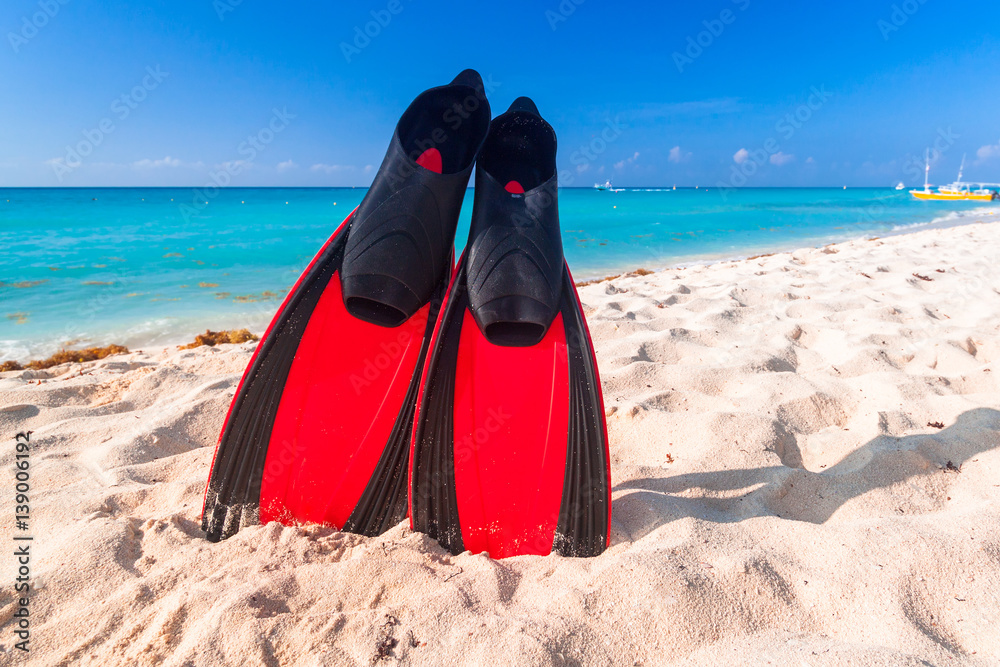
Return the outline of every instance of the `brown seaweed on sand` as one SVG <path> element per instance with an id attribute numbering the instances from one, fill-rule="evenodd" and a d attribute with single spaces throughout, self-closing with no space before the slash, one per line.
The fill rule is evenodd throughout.
<path id="1" fill-rule="evenodd" d="M 260 338 L 246 329 L 239 330 L 228 330 L 216 332 L 207 329 L 205 333 L 196 336 L 194 342 L 179 347 L 179 349 L 191 349 L 202 346 L 214 346 L 218 344 L 238 344 L 250 341 L 256 341 Z"/>
<path id="2" fill-rule="evenodd" d="M 605 278 L 595 279 L 575 283 L 575 287 L 582 287 L 619 278 L 635 276 L 645 276 L 654 273 L 653 271 L 643 268 L 639 268 L 634 271 L 603 277 Z"/>
<path id="3" fill-rule="evenodd" d="M 124 346 L 115 344 L 104 347 L 94 347 L 75 350 L 61 350 L 44 360 L 32 360 L 23 366 L 15 361 L 7 361 L 0 365 L 0 372 L 29 369 L 34 370 L 40 370 L 66 363 L 80 363 L 102 359 L 108 356 L 118 354 L 126 354 L 130 351 Z"/>

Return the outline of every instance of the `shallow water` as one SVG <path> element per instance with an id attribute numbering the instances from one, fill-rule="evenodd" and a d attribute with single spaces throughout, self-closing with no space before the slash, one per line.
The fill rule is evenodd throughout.
<path id="1" fill-rule="evenodd" d="M 123 343 L 132 347 L 185 341 L 204 328 L 264 327 L 303 268 L 340 222 L 363 199 L 364 188 L 233 188 L 212 192 L 188 188 L 0 189 L 0 245 L 6 257 L 0 273 L 0 361 L 48 355 L 61 345 Z M 883 189 L 749 189 L 722 191 L 715 189 L 637 189 L 613 193 L 584 189 L 562 189 L 560 193 L 560 212 L 566 256 L 577 280 L 641 267 L 656 268 L 682 263 L 748 255 L 872 235 L 883 235 L 913 226 L 969 223 L 998 208 L 977 203 L 917 202 L 905 192 Z M 467 236 L 473 191 L 468 192 L 456 239 L 461 246 Z"/>

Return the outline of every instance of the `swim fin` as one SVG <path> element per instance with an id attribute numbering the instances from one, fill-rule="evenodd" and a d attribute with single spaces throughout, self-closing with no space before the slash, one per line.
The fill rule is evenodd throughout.
<path id="1" fill-rule="evenodd" d="M 430 89 L 418 96 L 402 115 L 378 173 L 363 200 L 326 243 L 289 293 L 257 348 L 233 400 L 215 454 L 205 496 L 201 525 L 211 542 L 231 536 L 244 526 L 272 521 L 321 524 L 369 535 L 382 532 L 405 518 L 409 443 L 421 372 L 440 302 L 453 267 L 455 228 L 472 167 L 489 127 L 490 111 L 479 74 L 467 69 L 448 85 Z"/>
<path id="2" fill-rule="evenodd" d="M 555 133 L 528 98 L 518 98 L 507 112 L 493 120 L 477 164 L 472 225 L 469 241 L 451 280 L 434 334 L 422 384 L 410 462 L 411 528 L 429 534 L 453 553 L 486 551 L 495 558 L 556 551 L 568 556 L 594 556 L 608 546 L 611 507 L 609 454 L 600 380 L 590 337 L 571 275 L 564 260 L 558 217 Z"/>

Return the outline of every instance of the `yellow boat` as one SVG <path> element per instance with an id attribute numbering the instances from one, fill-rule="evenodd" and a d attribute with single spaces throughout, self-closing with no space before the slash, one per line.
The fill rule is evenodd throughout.
<path id="1" fill-rule="evenodd" d="M 980 191 L 962 190 L 956 190 L 950 189 L 959 184 L 954 184 L 951 186 L 943 187 L 936 191 L 927 190 L 923 191 L 915 190 L 911 190 L 911 195 L 917 199 L 922 200 L 952 200 L 991 201 L 998 198 L 997 193 L 989 190 Z M 969 186 L 972 184 L 960 184 L 964 186 Z"/>
<path id="2" fill-rule="evenodd" d="M 965 159 L 964 155 L 960 168 L 957 181 L 949 185 L 939 187 L 936 191 L 931 189 L 929 183 L 929 152 L 927 154 L 925 168 L 925 182 L 923 190 L 911 190 L 910 195 L 919 200 L 954 201 L 990 201 L 1000 198 L 1000 184 L 982 183 L 966 183 L 962 181 Z"/>

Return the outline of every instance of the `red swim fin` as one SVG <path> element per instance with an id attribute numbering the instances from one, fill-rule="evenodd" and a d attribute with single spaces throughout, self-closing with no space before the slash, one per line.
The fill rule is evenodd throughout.
<path id="1" fill-rule="evenodd" d="M 423 92 L 403 114 L 381 167 L 361 204 L 331 237 L 286 298 L 256 350 L 234 398 L 219 441 L 206 490 L 201 526 L 211 541 L 227 538 L 244 526 L 276 520 L 286 523 L 316 523 L 366 534 L 378 534 L 405 518 L 409 443 L 421 372 L 439 305 L 452 270 L 455 227 L 473 163 L 487 131 L 490 114 L 479 75 L 467 69 L 450 84 Z M 444 121 L 447 111 L 471 98 L 478 100 L 477 110 L 456 127 Z"/>
<path id="2" fill-rule="evenodd" d="M 496 557 L 557 552 L 576 557 L 600 554 L 608 545 L 610 520 L 610 475 L 608 445 L 600 383 L 592 346 L 573 282 L 564 261 L 558 221 L 554 133 L 527 98 L 521 98 L 504 114 L 493 121 L 477 167 L 474 209 L 469 241 L 449 287 L 431 344 L 421 389 L 410 460 L 411 527 L 429 534 L 454 553 L 485 551 Z"/>

